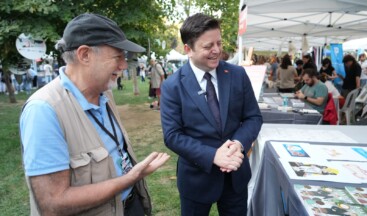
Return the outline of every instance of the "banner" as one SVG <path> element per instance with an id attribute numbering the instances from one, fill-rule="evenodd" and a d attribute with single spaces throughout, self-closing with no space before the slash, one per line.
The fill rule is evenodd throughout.
<path id="1" fill-rule="evenodd" d="M 246 32 L 247 28 L 247 6 L 245 6 L 245 8 L 240 12 L 239 21 L 239 28 L 238 35 L 242 35 Z"/>
<path id="2" fill-rule="evenodd" d="M 343 48 L 342 44 L 330 44 L 330 50 L 331 60 L 332 64 L 335 69 L 336 73 L 341 75 L 341 76 L 345 77 L 345 71 L 343 61 Z M 334 81 L 335 84 L 341 85 L 343 81 L 338 77 Z"/>

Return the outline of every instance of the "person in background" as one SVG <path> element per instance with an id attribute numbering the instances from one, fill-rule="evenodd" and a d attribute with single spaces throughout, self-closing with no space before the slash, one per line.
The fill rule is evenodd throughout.
<path id="1" fill-rule="evenodd" d="M 51 65 L 50 65 L 48 60 L 45 60 L 45 64 L 43 68 L 44 68 L 45 76 L 45 82 L 48 83 L 52 81 L 53 77 L 53 69 Z"/>
<path id="2" fill-rule="evenodd" d="M 137 69 L 137 75 L 138 73 L 141 78 L 141 82 L 145 82 L 146 70 L 144 63 L 139 63 L 139 65 Z"/>
<path id="3" fill-rule="evenodd" d="M 316 110 L 320 113 L 323 114 L 327 102 L 328 96 L 328 90 L 325 84 L 318 80 L 315 69 L 310 68 L 306 68 L 308 69 L 304 69 L 302 78 L 305 83 L 305 84 L 300 90 L 295 93 L 295 96 L 300 99 L 301 99 L 311 106 L 312 108 Z"/>
<path id="4" fill-rule="evenodd" d="M 6 92 L 5 77 L 2 67 L 1 63 L 0 66 L 0 93 L 3 94 Z"/>
<path id="5" fill-rule="evenodd" d="M 303 71 L 303 61 L 300 59 L 299 59 L 294 63 L 296 64 L 296 68 L 297 74 L 300 78 Z"/>
<path id="6" fill-rule="evenodd" d="M 302 58 L 303 64 L 303 69 L 311 68 L 311 69 L 315 70 L 316 75 L 318 75 L 317 72 L 317 66 L 315 64 L 313 59 L 310 54 L 305 54 L 305 56 L 304 54 Z"/>
<path id="7" fill-rule="evenodd" d="M 302 79 L 303 67 L 303 61 L 300 59 L 299 59 L 295 62 L 297 74 L 298 78 L 296 79 L 295 80 L 295 88 L 294 86 L 295 91 L 297 91 L 301 89 L 303 87 L 304 83 Z"/>
<path id="8" fill-rule="evenodd" d="M 320 68 L 319 73 L 322 77 L 322 75 L 325 77 L 329 80 L 333 81 L 334 79 L 338 77 L 336 72 L 334 68 L 330 59 L 328 58 L 324 58 L 321 63 L 322 63 L 322 67 Z"/>
<path id="9" fill-rule="evenodd" d="M 367 83 L 367 66 L 366 55 L 367 54 L 363 53 L 359 55 L 359 61 L 358 63 L 360 64 L 362 71 L 361 70 L 360 83 L 360 87 L 362 87 L 366 85 Z"/>
<path id="10" fill-rule="evenodd" d="M 117 89 L 119 90 L 123 90 L 122 79 L 122 73 L 119 73 L 117 79 Z"/>
<path id="11" fill-rule="evenodd" d="M 321 74 L 320 77 L 320 81 L 322 81 L 326 86 L 328 90 L 328 93 L 331 93 L 333 97 L 334 98 L 338 98 L 339 103 L 338 103 L 340 108 L 344 105 L 345 99 L 340 93 L 334 85 L 328 78 L 327 74 Z"/>
<path id="12" fill-rule="evenodd" d="M 143 52 L 144 48 L 126 39 L 125 35 L 115 22 L 103 16 L 95 14 L 83 14 L 76 17 L 68 23 L 64 31 L 62 39 L 56 44 L 56 48 L 63 52 L 62 56 L 66 63 L 65 67 L 60 68 L 60 76 L 37 91 L 29 98 L 23 108 L 20 119 L 20 130 L 23 160 L 27 182 L 30 192 L 30 215 L 112 215 L 141 216 L 151 214 L 151 205 L 144 177 L 150 174 L 163 165 L 169 158 L 168 154 L 153 152 L 138 164 L 125 129 L 122 125 L 111 89 L 115 87 L 118 73 L 127 67 L 124 51 Z"/>
<path id="13" fill-rule="evenodd" d="M 277 74 L 277 78 L 279 81 L 279 92 L 284 93 L 293 93 L 295 90 L 295 83 L 298 79 L 297 71 L 296 70 L 292 65 L 291 59 L 289 55 L 285 54 L 283 58 L 280 66 L 278 69 Z"/>
<path id="14" fill-rule="evenodd" d="M 270 60 L 271 70 L 270 74 L 272 79 L 271 78 L 272 83 L 271 85 L 272 87 L 276 86 L 277 76 L 276 72 L 277 74 L 278 66 L 279 66 L 278 61 L 276 56 L 272 56 Z"/>
<path id="15" fill-rule="evenodd" d="M 179 156 L 177 167 L 177 184 L 180 195 L 182 216 L 208 216 L 212 205 L 217 204 L 219 215 L 226 216 L 233 216 L 246 215 L 247 207 L 247 185 L 251 177 L 251 171 L 247 157 L 247 153 L 250 149 L 260 130 L 262 123 L 262 117 L 248 77 L 243 67 L 230 64 L 221 60 L 222 44 L 220 24 L 218 20 L 200 13 L 189 17 L 185 20 L 180 30 L 185 52 L 186 52 L 190 60 L 162 83 L 161 118 L 165 145 Z"/>
<path id="16" fill-rule="evenodd" d="M 324 73 L 320 75 L 320 81 L 321 81 L 325 84 L 327 88 L 329 93 L 333 93 L 332 94 L 334 98 L 338 98 L 341 97 L 340 93 L 333 84 L 328 78 L 328 75 Z"/>
<path id="17" fill-rule="evenodd" d="M 26 93 L 26 94 L 30 94 L 31 92 L 32 85 L 33 81 L 32 83 L 34 77 L 37 73 L 32 69 L 34 68 L 30 66 L 28 70 L 27 70 L 25 75 L 24 86 Z"/>
<path id="18" fill-rule="evenodd" d="M 15 74 L 13 73 L 11 73 L 10 76 L 12 85 L 14 90 L 14 94 L 19 94 L 17 93 L 21 91 L 21 83 L 20 85 Z"/>
<path id="19" fill-rule="evenodd" d="M 344 56 L 343 60 L 345 71 L 345 77 L 339 76 L 343 79 L 342 92 L 341 91 L 342 96 L 346 98 L 349 93 L 350 92 L 355 89 L 360 88 L 361 67 L 357 62 L 355 58 L 351 55 L 349 54 Z"/>
<path id="20" fill-rule="evenodd" d="M 161 85 L 164 79 L 164 72 L 161 64 L 157 63 L 155 59 L 151 59 L 150 61 L 151 69 L 151 78 L 150 83 L 151 81 L 151 87 L 155 93 L 158 102 L 156 107 L 155 108 L 159 110 L 160 108 L 160 103 L 161 89 Z"/>

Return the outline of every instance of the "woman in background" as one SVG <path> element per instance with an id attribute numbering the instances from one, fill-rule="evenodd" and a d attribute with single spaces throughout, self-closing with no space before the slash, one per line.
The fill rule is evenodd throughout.
<path id="1" fill-rule="evenodd" d="M 292 64 L 290 57 L 287 53 L 283 58 L 280 66 L 277 71 L 277 78 L 279 81 L 279 92 L 284 93 L 291 93 L 295 91 L 295 81 L 298 80 L 298 75 L 296 70 Z"/>
<path id="2" fill-rule="evenodd" d="M 342 93 L 341 91 L 342 96 L 346 98 L 346 97 L 351 91 L 360 87 L 360 85 L 361 67 L 357 62 L 355 58 L 351 55 L 348 55 L 344 56 L 343 61 L 345 69 L 345 74 L 346 72 L 345 78 L 341 77 L 343 80 Z"/>
<path id="3" fill-rule="evenodd" d="M 328 58 L 326 58 L 322 60 L 322 66 L 319 71 L 319 74 L 322 75 L 328 79 L 326 80 L 331 80 L 331 81 L 338 77 L 330 59 Z"/>

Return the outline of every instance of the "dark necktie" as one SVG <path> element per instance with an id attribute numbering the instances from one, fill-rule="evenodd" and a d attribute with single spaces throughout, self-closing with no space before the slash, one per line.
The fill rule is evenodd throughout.
<path id="1" fill-rule="evenodd" d="M 213 115 L 215 119 L 219 130 L 221 130 L 221 120 L 220 113 L 219 104 L 216 93 L 215 88 L 211 80 L 211 74 L 207 72 L 206 71 L 204 77 L 207 81 L 206 91 L 207 101 L 207 102 Z"/>

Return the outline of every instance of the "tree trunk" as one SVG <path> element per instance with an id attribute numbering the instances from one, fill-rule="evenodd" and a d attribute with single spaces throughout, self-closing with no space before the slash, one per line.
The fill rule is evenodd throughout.
<path id="1" fill-rule="evenodd" d="M 133 92 L 135 96 L 136 94 L 136 96 L 140 94 L 139 87 L 138 89 L 137 74 L 137 69 L 136 71 L 137 64 L 133 63 L 135 64 L 131 64 L 130 71 L 131 71 L 131 75 L 133 80 Z"/>
<path id="2" fill-rule="evenodd" d="M 7 73 L 5 73 L 5 75 L 4 80 L 5 78 L 5 83 L 7 90 L 9 94 L 9 102 L 12 103 L 17 103 L 17 101 L 15 97 L 14 90 L 13 86 L 10 81 L 10 76 L 9 72 Z"/>

